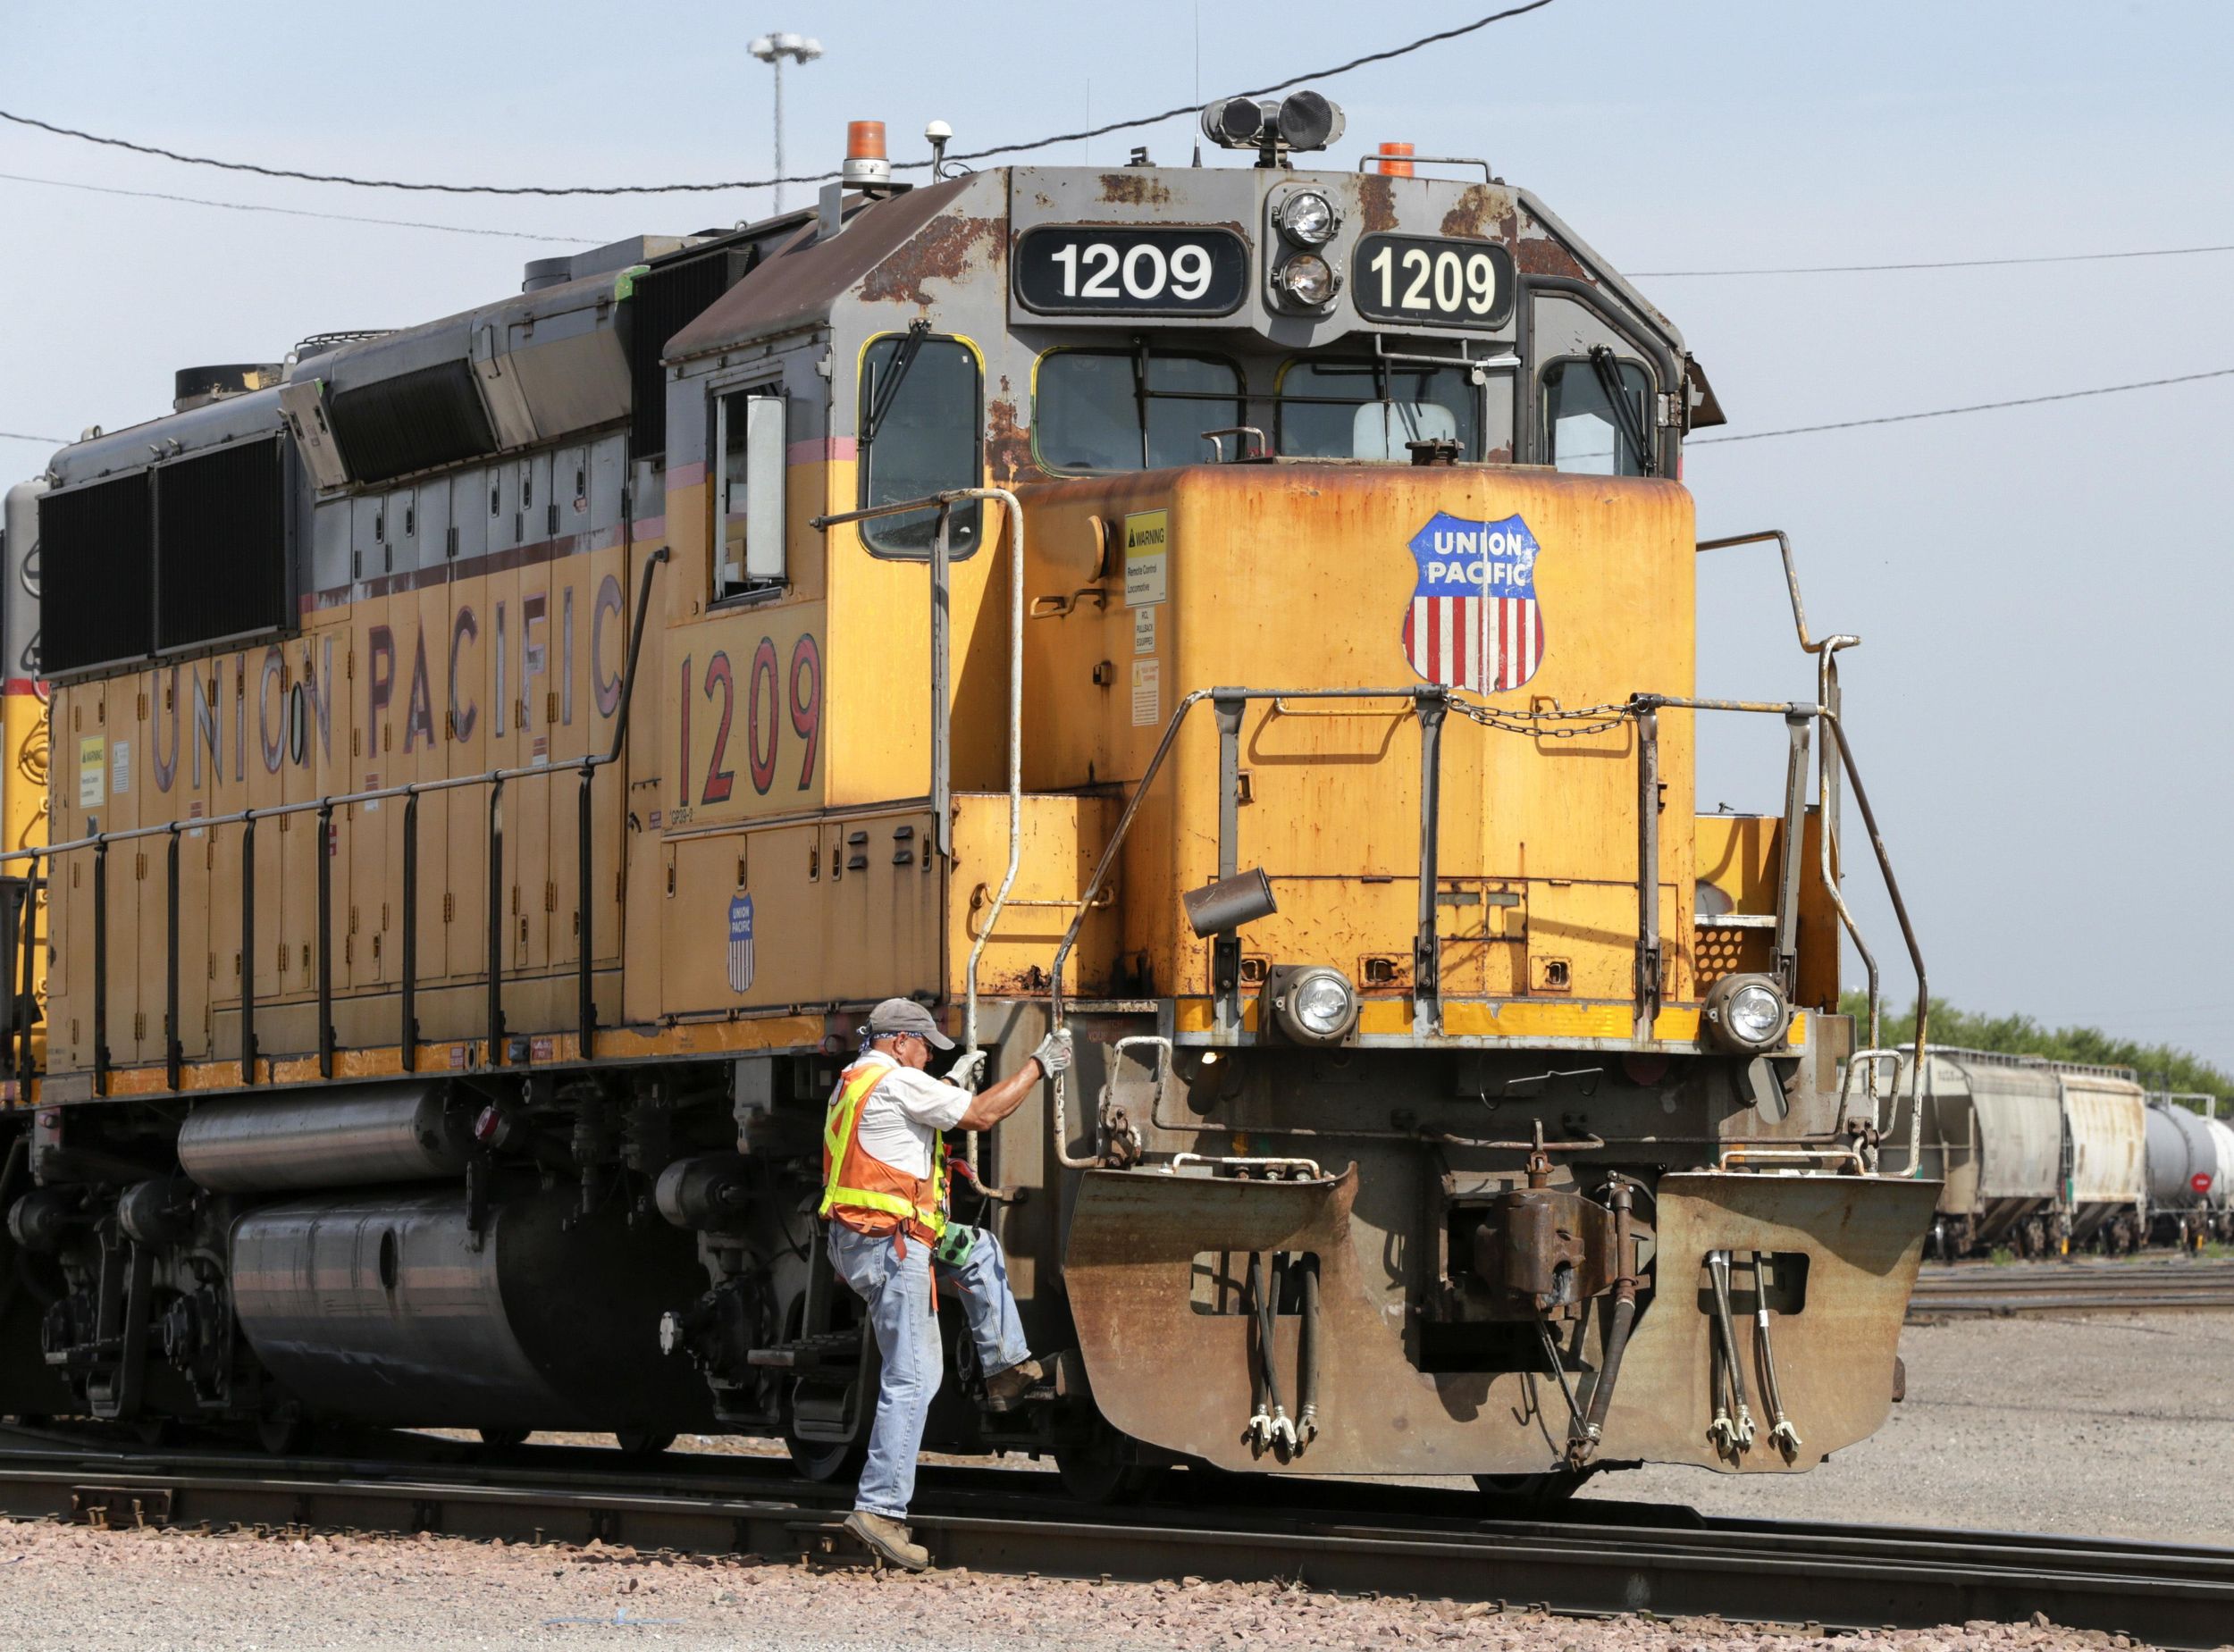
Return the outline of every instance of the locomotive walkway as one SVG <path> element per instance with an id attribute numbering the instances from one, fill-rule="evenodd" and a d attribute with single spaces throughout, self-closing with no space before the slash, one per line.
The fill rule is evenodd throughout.
<path id="1" fill-rule="evenodd" d="M 1981 1262 L 1923 1267 L 1907 1315 L 1911 1324 L 1961 1317 L 2025 1315 L 2079 1312 L 2200 1309 L 2234 1309 L 2234 1260 L 2193 1260 L 2174 1255 L 2126 1260 L 2028 1262 L 1997 1266 Z"/>
<path id="2" fill-rule="evenodd" d="M 1168 1477 L 1169 1495 L 1135 1507 L 1089 1508 L 1062 1495 L 1052 1475 L 990 1469 L 926 1470 L 912 1523 L 940 1566 L 1088 1578 L 1293 1581 L 1314 1589 L 1490 1602 L 1587 1616 L 1634 1613 L 1854 1629 L 2045 1617 L 2063 1626 L 2117 1631 L 2168 1648 L 2219 1646 L 2234 1617 L 2234 1550 L 2045 1536 L 1703 1518 L 1687 1507 L 1584 1500 L 1546 1513 L 1503 1509 L 1471 1494 L 1403 1486 Z M 683 1454 L 642 1464 L 594 1450 L 530 1447 L 490 1460 L 444 1442 L 390 1435 L 396 1455 L 272 1458 L 222 1447 L 157 1447 L 0 1428 L 0 1514 L 123 1525 L 298 1527 L 441 1533 L 522 1541 L 626 1543 L 641 1549 L 752 1554 L 806 1564 L 852 1561 L 839 1530 L 846 1493 L 801 1480 L 781 1462 Z"/>

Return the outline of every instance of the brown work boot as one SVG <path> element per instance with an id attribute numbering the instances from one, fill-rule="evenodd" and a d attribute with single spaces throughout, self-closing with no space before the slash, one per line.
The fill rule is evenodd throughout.
<path id="1" fill-rule="evenodd" d="M 997 1373 L 987 1379 L 987 1406 L 994 1412 L 1006 1412 L 1023 1402 L 1032 1389 L 1042 1381 L 1046 1374 L 1044 1365 L 1037 1359 L 1029 1359 Z"/>
<path id="2" fill-rule="evenodd" d="M 931 1560 L 926 1548 L 911 1541 L 908 1529 L 898 1522 L 858 1508 L 847 1515 L 843 1526 L 878 1557 L 888 1564 L 914 1572 L 928 1568 Z"/>

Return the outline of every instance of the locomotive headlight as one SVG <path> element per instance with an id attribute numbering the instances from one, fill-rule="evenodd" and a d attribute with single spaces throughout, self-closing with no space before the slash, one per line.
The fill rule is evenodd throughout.
<path id="1" fill-rule="evenodd" d="M 1781 1043 L 1791 1022 L 1791 1009 L 1776 982 L 1758 974 L 1725 977 L 1709 990 L 1702 1011 L 1702 1021 L 1710 1039 L 1734 1052 L 1752 1053 Z"/>
<path id="2" fill-rule="evenodd" d="M 1294 1042 L 1314 1044 L 1334 1044 L 1348 1036 L 1356 1025 L 1360 1003 L 1354 986 L 1340 970 L 1323 965 L 1298 968 L 1283 967 L 1268 972 L 1263 1002 L 1281 1033 Z"/>
<path id="3" fill-rule="evenodd" d="M 1319 247 L 1331 239 L 1339 226 L 1339 217 L 1328 197 L 1313 190 L 1301 190 L 1288 196 L 1276 211 L 1275 220 L 1282 234 L 1302 247 Z"/>
<path id="4" fill-rule="evenodd" d="M 1331 302 L 1340 286 L 1340 278 L 1325 259 L 1314 253 L 1299 253 L 1281 265 L 1272 278 L 1280 291 L 1294 304 L 1316 309 Z"/>

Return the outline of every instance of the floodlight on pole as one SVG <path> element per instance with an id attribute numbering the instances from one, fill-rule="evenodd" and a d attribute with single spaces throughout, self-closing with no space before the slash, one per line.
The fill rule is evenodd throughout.
<path id="1" fill-rule="evenodd" d="M 787 57 L 802 65 L 824 55 L 819 41 L 790 31 L 756 37 L 748 44 L 747 50 L 754 58 L 770 64 L 774 72 L 774 172 L 779 180 L 784 173 L 783 63 Z M 778 180 L 774 187 L 774 210 L 781 212 L 783 205 L 783 184 Z"/>

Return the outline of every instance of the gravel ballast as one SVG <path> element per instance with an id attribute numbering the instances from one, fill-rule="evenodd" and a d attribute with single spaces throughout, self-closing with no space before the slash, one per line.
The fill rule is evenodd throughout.
<path id="1" fill-rule="evenodd" d="M 1096 1583 L 943 1572 L 919 1578 L 773 1564 L 642 1555 L 627 1547 L 508 1546 L 450 1539 L 101 1531 L 43 1523 L 0 1522 L 0 1614 L 9 1647 L 37 1652 L 584 1647 L 590 1645 L 903 1652 L 1061 1646 L 1067 1652 L 1202 1652 L 1215 1647 L 1483 1647 L 1515 1652 L 1725 1652 L 1820 1647 L 1818 1637 L 1697 1620 L 1580 1620 L 1451 1603 L 1344 1597 L 1272 1586 Z M 1607 1477 L 1585 1495 L 1687 1502 L 1705 1511 L 1771 1517 L 2068 1530 L 2234 1544 L 2234 1514 L 2217 1493 L 2234 1435 L 2234 1395 L 2222 1372 L 2234 1345 L 2234 1317 L 2155 1315 L 1911 1328 L 1902 1338 L 1911 1396 L 1881 1434 L 1810 1475 L 1735 1479 L 1667 1469 Z M 1838 1636 L 1841 1651 L 2121 1648 L 2123 1639 L 2035 1623 Z"/>
<path id="2" fill-rule="evenodd" d="M 1805 1475 L 1736 1477 L 1669 1466 L 1600 1476 L 1582 1495 L 1689 1505 L 1708 1514 L 2078 1533 L 2234 1547 L 2234 1500 L 2225 1493 L 2234 1456 L 2234 1314 L 2162 1312 L 1960 1321 L 1908 1327 L 1902 1337 L 1909 1393 L 1877 1434 Z"/>

